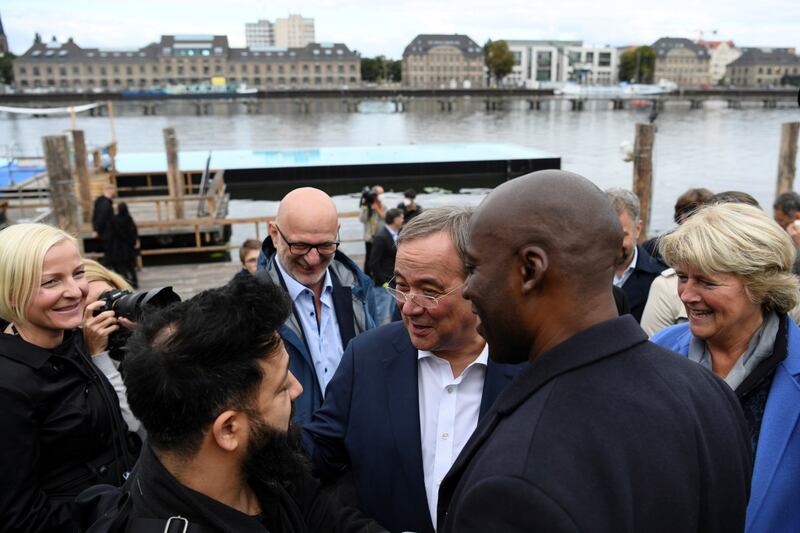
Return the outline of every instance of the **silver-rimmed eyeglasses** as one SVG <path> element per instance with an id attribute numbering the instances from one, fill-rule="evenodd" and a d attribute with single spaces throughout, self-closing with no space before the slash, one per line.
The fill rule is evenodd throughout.
<path id="1" fill-rule="evenodd" d="M 462 288 L 466 284 L 461 282 L 461 284 L 443 293 L 436 296 L 427 295 L 408 292 L 402 292 L 390 287 L 385 287 L 385 290 L 395 298 L 399 305 L 403 305 L 407 302 L 411 302 L 420 307 L 427 309 L 431 309 L 437 307 L 441 299 L 449 295 Z"/>

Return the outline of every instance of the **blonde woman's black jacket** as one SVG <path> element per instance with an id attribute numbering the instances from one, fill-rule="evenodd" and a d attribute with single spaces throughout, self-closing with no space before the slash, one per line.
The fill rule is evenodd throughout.
<path id="1" fill-rule="evenodd" d="M 116 394 L 104 375 L 95 368 L 85 351 L 81 330 L 67 331 L 61 345 L 51 350 L 42 349 L 15 335 L 0 334 L 0 478 L 0 529 L 7 532 L 74 531 L 71 505 L 76 495 L 89 486 L 99 483 L 121 484 L 124 472 L 132 467 L 134 460 L 127 441 L 127 427 L 122 419 Z"/>

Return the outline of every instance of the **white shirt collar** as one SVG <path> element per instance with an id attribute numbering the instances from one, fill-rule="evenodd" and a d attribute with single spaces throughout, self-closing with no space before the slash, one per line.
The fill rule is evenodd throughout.
<path id="1" fill-rule="evenodd" d="M 483 349 L 476 359 L 466 367 L 468 368 L 473 365 L 480 365 L 487 366 L 488 362 L 488 343 L 484 343 Z M 418 350 L 418 360 L 420 361 L 427 358 L 434 358 L 440 360 L 445 360 L 442 358 L 437 356 L 432 352 L 424 350 Z"/>
<path id="2" fill-rule="evenodd" d="M 619 287 L 621 287 L 630 276 L 632 272 L 635 268 L 637 264 L 638 256 L 638 247 L 636 244 L 633 249 L 633 259 L 629 265 L 622 274 L 621 276 L 617 277 L 616 274 L 614 275 L 613 284 Z"/>

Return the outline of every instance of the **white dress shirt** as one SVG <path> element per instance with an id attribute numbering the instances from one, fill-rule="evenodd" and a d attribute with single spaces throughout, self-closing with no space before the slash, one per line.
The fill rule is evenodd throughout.
<path id="1" fill-rule="evenodd" d="M 633 258 L 631 262 L 619 278 L 615 273 L 613 280 L 614 285 L 621 288 L 629 278 L 635 268 L 637 264 L 638 254 L 638 246 L 634 245 L 633 251 L 634 249 Z"/>
<path id="2" fill-rule="evenodd" d="M 295 315 L 300 323 L 313 363 L 323 397 L 328 383 L 332 378 L 341 360 L 343 353 L 342 341 L 332 297 L 333 287 L 330 271 L 326 270 L 321 297 L 320 319 L 318 323 L 313 291 L 298 282 L 288 274 L 276 256 L 276 262 L 294 306 Z"/>
<path id="3" fill-rule="evenodd" d="M 455 379 L 449 362 L 426 351 L 418 350 L 418 384 L 421 442 L 424 481 L 432 522 L 435 530 L 439 485 L 477 426 L 488 359 L 488 346 L 484 345 L 483 352 Z"/>

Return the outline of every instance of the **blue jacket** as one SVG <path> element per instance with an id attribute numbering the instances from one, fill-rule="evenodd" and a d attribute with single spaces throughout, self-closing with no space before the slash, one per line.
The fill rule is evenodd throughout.
<path id="1" fill-rule="evenodd" d="M 329 385 L 324 405 L 315 415 L 312 423 L 303 428 L 304 444 L 313 457 L 315 472 L 324 479 L 334 479 L 348 468 L 352 468 L 359 509 L 391 532 L 409 531 L 432 533 L 433 527 L 425 489 L 422 457 L 418 386 L 418 351 L 412 344 L 404 325 L 399 322 L 393 322 L 359 336 L 348 346 L 338 370 Z M 487 412 L 497 397 L 525 365 L 499 365 L 490 360 L 487 367 L 480 408 L 480 416 Z"/>
<path id="2" fill-rule="evenodd" d="M 346 347 L 350 340 L 361 333 L 376 326 L 373 312 L 376 307 L 374 292 L 375 288 L 371 279 L 367 277 L 351 259 L 337 250 L 329 269 L 332 273 L 334 306 L 343 346 Z M 289 369 L 302 385 L 304 392 L 294 402 L 294 421 L 303 425 L 310 420 L 315 410 L 321 406 L 323 397 L 312 359 L 299 321 L 292 313 L 278 331 L 290 356 Z M 269 235 L 262 244 L 262 250 L 258 259 L 258 271 L 266 271 L 272 281 L 285 287 L 275 260 L 275 250 Z"/>
<path id="3" fill-rule="evenodd" d="M 774 378 L 769 392 L 759 436 L 746 521 L 746 532 L 754 533 L 800 532 L 800 330 L 790 318 L 786 316 L 787 326 L 788 354 L 785 360 L 776 368 Z M 653 342 L 687 356 L 692 335 L 688 324 L 680 324 L 663 330 L 652 337 Z"/>

